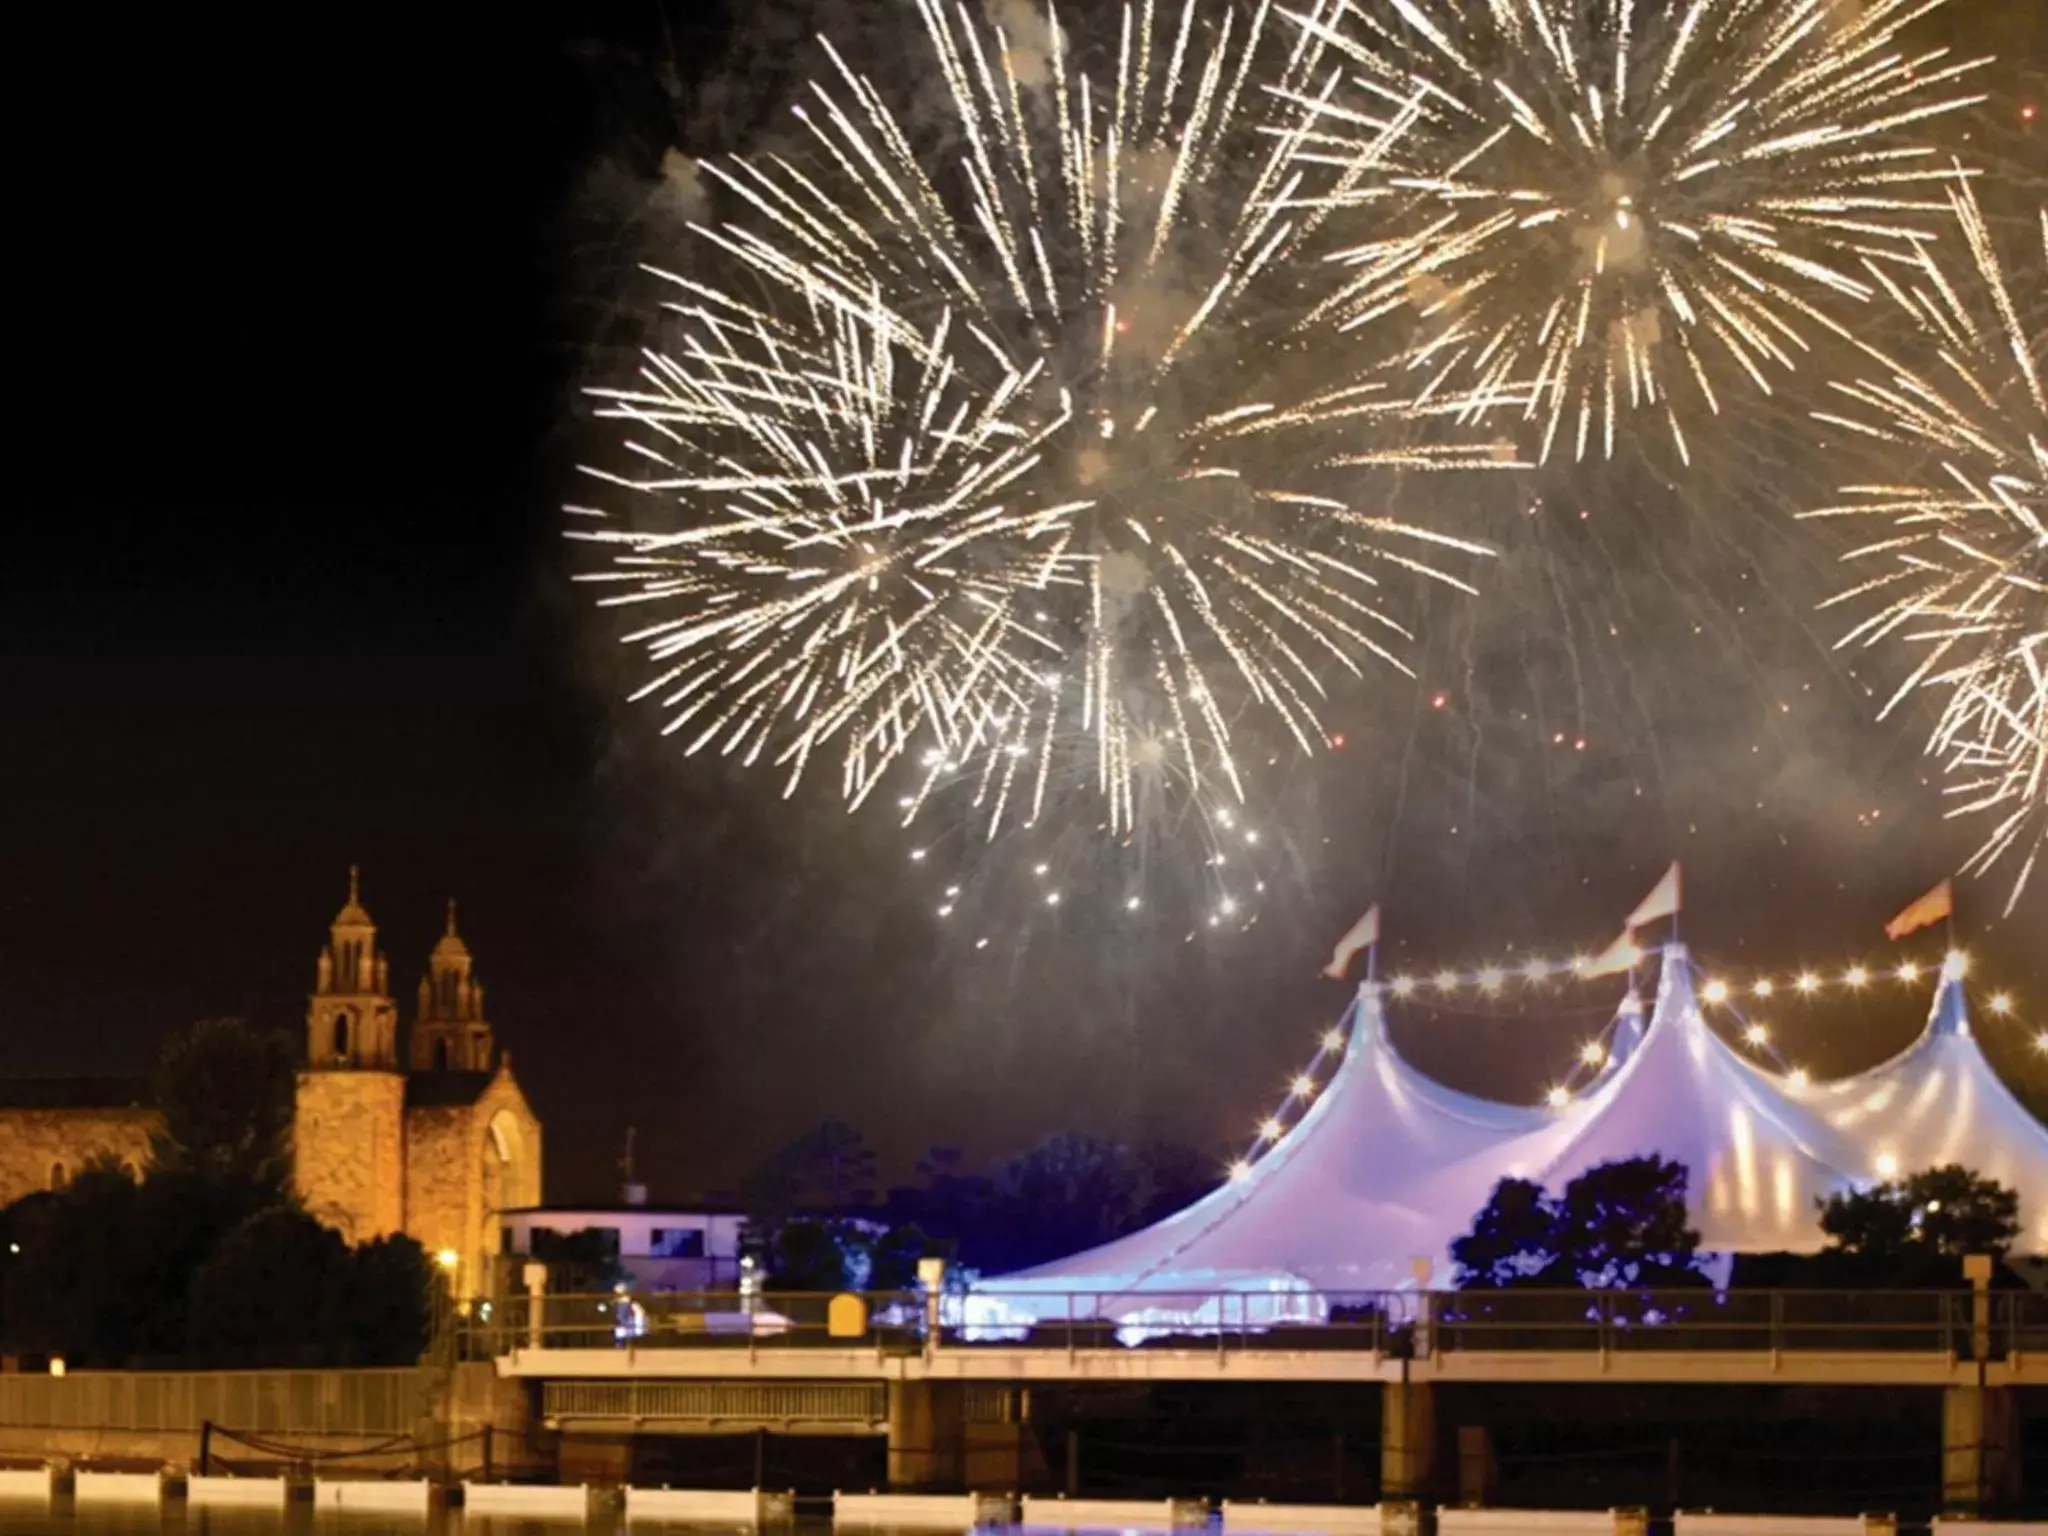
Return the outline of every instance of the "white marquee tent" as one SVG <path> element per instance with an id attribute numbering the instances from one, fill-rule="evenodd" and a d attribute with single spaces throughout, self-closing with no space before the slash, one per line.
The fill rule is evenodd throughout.
<path id="1" fill-rule="evenodd" d="M 1343 1294 L 1449 1281 L 1448 1252 L 1503 1176 L 1533 1177 L 1554 1189 L 1601 1162 L 1652 1153 L 1684 1163 L 1691 1174 L 1689 1204 L 1707 1252 L 1811 1250 L 1821 1245 L 1814 1203 L 1831 1192 L 1893 1173 L 1958 1160 L 2021 1191 L 2027 1234 L 2048 1250 L 2048 1135 L 2000 1082 L 1971 1038 L 1960 980 L 1944 982 L 1927 1032 L 1900 1056 L 1850 1080 L 1802 1088 L 1749 1065 L 1702 1018 L 1685 950 L 1665 945 L 1660 985 L 1647 1027 L 1623 1010 L 1607 1066 L 1575 1103 L 1560 1111 L 1504 1105 L 1459 1093 L 1428 1078 L 1400 1058 L 1387 1037 L 1379 987 L 1368 984 L 1347 1014 L 1348 1038 L 1338 1070 L 1307 1114 L 1240 1177 L 1151 1228 L 1035 1270 L 982 1283 L 969 1303 L 970 1321 L 1021 1322 L 1071 1311 L 1161 1325 L 1321 1316 Z"/>
<path id="2" fill-rule="evenodd" d="M 1886 1062 L 1849 1078 L 1813 1086 L 1780 1082 L 1780 1090 L 1818 1114 L 1839 1139 L 1849 1145 L 1859 1176 L 1881 1178 L 1947 1164 L 1961 1164 L 2018 1192 L 2021 1200 L 2021 1247 L 2048 1253 L 2048 1133 L 1997 1075 L 1974 1038 L 1962 977 L 1945 974 L 1937 992 L 1927 1026 L 1910 1046 Z"/>

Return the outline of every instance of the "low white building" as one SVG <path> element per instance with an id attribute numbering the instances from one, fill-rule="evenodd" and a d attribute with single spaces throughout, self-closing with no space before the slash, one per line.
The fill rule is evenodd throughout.
<path id="1" fill-rule="evenodd" d="M 501 1211 L 502 1253 L 523 1259 L 535 1256 L 537 1234 L 542 1234 L 538 1246 L 545 1252 L 549 1235 L 564 1237 L 581 1232 L 600 1233 L 637 1290 L 688 1292 L 738 1289 L 745 1215 L 735 1210 L 653 1208 L 642 1205 L 614 1206 L 545 1206 Z"/>

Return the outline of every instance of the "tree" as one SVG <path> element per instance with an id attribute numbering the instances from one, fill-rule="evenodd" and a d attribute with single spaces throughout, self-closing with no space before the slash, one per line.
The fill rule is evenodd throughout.
<path id="1" fill-rule="evenodd" d="M 336 1319 L 338 1330 L 327 1351 L 329 1364 L 369 1367 L 407 1365 L 418 1361 L 429 1346 L 434 1308 L 449 1305 L 445 1277 L 435 1268 L 421 1244 L 408 1235 L 396 1234 L 361 1244 L 349 1251 L 341 1283 Z"/>
<path id="2" fill-rule="evenodd" d="M 783 1222 L 776 1231 L 770 1253 L 770 1282 L 773 1290 L 796 1293 L 841 1291 L 849 1280 L 849 1253 L 838 1224 L 822 1220 L 798 1219 Z"/>
<path id="3" fill-rule="evenodd" d="M 946 1249 L 958 1265 L 977 1270 L 992 1267 L 1003 1246 L 995 1183 L 986 1175 L 967 1171 L 963 1153 L 955 1147 L 934 1146 L 919 1162 L 916 1170 L 922 1183 L 890 1189 L 882 1214 L 891 1227 L 916 1229 L 930 1236 L 933 1250 Z"/>
<path id="4" fill-rule="evenodd" d="M 324 1365 L 339 1321 L 349 1252 L 339 1236 L 300 1209 L 274 1205 L 244 1221 L 194 1273 L 191 1284 L 190 1331 L 192 1349 L 216 1366 L 243 1368 Z"/>
<path id="5" fill-rule="evenodd" d="M 1614 1161 L 1593 1167 L 1569 1183 L 1560 1197 L 1550 1197 L 1540 1184 L 1520 1179 L 1502 1179 L 1468 1234 L 1451 1245 L 1458 1286 L 1482 1290 L 1520 1285 L 1646 1288 L 1699 1282 L 1694 1263 L 1700 1236 L 1688 1224 L 1686 1206 L 1687 1170 L 1680 1164 L 1652 1156 Z"/>
<path id="6" fill-rule="evenodd" d="M 2003 1256 L 2020 1234 L 2017 1193 L 1962 1166 L 1953 1163 L 1860 1190 L 1840 1192 L 1818 1202 L 1820 1226 L 1836 1251 L 1857 1255 L 1876 1263 L 1910 1265 L 1936 1256 L 1951 1259 L 1975 1252 Z"/>
<path id="7" fill-rule="evenodd" d="M 914 1223 L 889 1228 L 867 1244 L 868 1268 L 865 1285 L 868 1290 L 881 1292 L 913 1290 L 918 1284 L 918 1268 L 920 1261 L 928 1257 L 944 1256 L 944 1246 L 936 1243 Z"/>
<path id="8" fill-rule="evenodd" d="M 194 1273 L 233 1231 L 259 1211 L 277 1203 L 277 1193 L 261 1185 L 220 1173 L 187 1169 L 151 1171 L 139 1187 L 126 1237 L 125 1289 L 134 1318 L 132 1343 L 137 1362 L 181 1363 L 188 1355 L 190 1290 Z"/>
<path id="9" fill-rule="evenodd" d="M 1155 1142 L 1141 1152 L 1142 1190 L 1134 1221 L 1137 1227 L 1149 1226 L 1189 1206 L 1219 1186 L 1225 1161 L 1181 1143 Z"/>
<path id="10" fill-rule="evenodd" d="M 858 1131 L 838 1119 L 828 1119 L 777 1151 L 758 1168 L 749 1182 L 749 1206 L 764 1226 L 769 1228 L 797 1211 L 841 1214 L 875 1202 L 877 1165 L 875 1153 Z"/>
<path id="11" fill-rule="evenodd" d="M 1567 1185 L 1557 1209 L 1560 1252 L 1569 1272 L 1579 1283 L 1592 1287 L 1651 1288 L 1696 1280 L 1695 1258 L 1701 1237 L 1689 1224 L 1686 1201 L 1689 1171 L 1680 1163 L 1651 1156 L 1614 1161 L 1593 1167 Z"/>
<path id="12" fill-rule="evenodd" d="M 280 1192 L 289 1185 L 297 1054 L 289 1038 L 278 1031 L 258 1031 L 239 1018 L 214 1018 L 200 1021 L 167 1041 L 156 1072 L 155 1094 L 165 1124 L 153 1147 L 153 1163 L 164 1170 L 187 1170 L 239 1178 Z"/>
<path id="13" fill-rule="evenodd" d="M 1505 1178 L 1498 1182 L 1486 1206 L 1477 1214 L 1472 1231 L 1451 1245 L 1456 1285 L 1462 1289 L 1499 1289 L 1546 1275 L 1557 1259 L 1555 1213 L 1541 1184 L 1518 1178 Z"/>
<path id="14" fill-rule="evenodd" d="M 72 1365 L 106 1367 L 126 1365 L 133 1346 L 135 1320 L 126 1272 L 133 1257 L 127 1241 L 137 1196 L 136 1184 L 113 1162 L 89 1163 L 63 1190 L 30 1195 L 7 1210 L 6 1237 L 10 1250 L 2 1315 L 6 1351 L 61 1356 Z"/>
<path id="15" fill-rule="evenodd" d="M 1143 1176 L 1137 1160 L 1127 1147 L 1078 1133 L 1059 1131 L 999 1167 L 995 1180 L 1005 1248 L 996 1260 L 998 1269 L 1021 1268 L 1078 1252 L 1132 1231 Z"/>

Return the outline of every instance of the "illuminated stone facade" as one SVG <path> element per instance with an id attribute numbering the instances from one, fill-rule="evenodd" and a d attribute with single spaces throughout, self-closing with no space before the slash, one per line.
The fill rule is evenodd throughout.
<path id="1" fill-rule="evenodd" d="M 420 984 L 409 1054 L 401 1061 L 398 1016 L 384 956 L 352 870 L 349 898 L 330 926 L 307 1011 L 306 1066 L 298 1075 L 293 1135 L 295 1185 L 308 1210 L 355 1243 L 405 1231 L 435 1255 L 453 1255 L 457 1290 L 470 1293 L 488 1285 L 500 1237 L 496 1212 L 541 1203 L 542 1132 L 489 1028 L 471 955 L 456 929 L 454 905 Z M 109 1079 L 24 1080 L 0 1081 L 0 1204 L 68 1182 L 88 1162 L 111 1158 L 138 1170 L 147 1163 L 151 1137 L 160 1125 L 146 1082 Z"/>

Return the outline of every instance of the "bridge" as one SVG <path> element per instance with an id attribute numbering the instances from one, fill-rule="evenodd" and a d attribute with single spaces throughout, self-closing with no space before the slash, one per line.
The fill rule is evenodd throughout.
<path id="1" fill-rule="evenodd" d="M 2030 1292 L 1904 1291 L 1688 1291 L 1531 1291 L 1288 1295 L 1288 1318 L 1261 1318 L 1276 1298 L 1238 1293 L 1174 1295 L 1136 1322 L 1100 1316 L 1105 1297 L 1087 1292 L 1034 1300 L 1053 1320 L 1024 1325 L 963 1321 L 952 1297 L 935 1307 L 918 1294 L 773 1296 L 745 1310 L 731 1294 L 547 1296 L 543 1308 L 467 1323 L 464 1346 L 473 1358 L 493 1358 L 502 1376 L 528 1378 L 854 1382 L 927 1381 L 1020 1384 L 1073 1381 L 1762 1383 L 1927 1386 L 2048 1386 L 2048 1298 Z"/>
<path id="2" fill-rule="evenodd" d="M 472 1358 L 492 1358 L 500 1376 L 531 1382 L 548 1425 L 571 1434 L 702 1434 L 763 1427 L 780 1433 L 888 1435 L 892 1481 L 910 1487 L 961 1483 L 978 1463 L 988 1487 L 1013 1486 L 1032 1390 L 1054 1384 L 1273 1383 L 1354 1385 L 1380 1395 L 1383 1491 L 1418 1489 L 1434 1456 L 1434 1388 L 1470 1384 L 1754 1386 L 1924 1389 L 1941 1392 L 1946 1483 L 1977 1487 L 1988 1447 L 2018 1444 L 2017 1387 L 2048 1387 L 2048 1298 L 2025 1291 L 1716 1291 L 1705 1288 L 1667 1291 L 1529 1291 L 1268 1296 L 1227 1293 L 1162 1297 L 1141 1322 L 1102 1315 L 1112 1299 L 1093 1294 L 1034 1299 L 1037 1324 L 975 1323 L 957 1297 L 770 1295 L 745 1305 L 732 1295 L 549 1296 L 468 1321 L 462 1343 Z"/>

